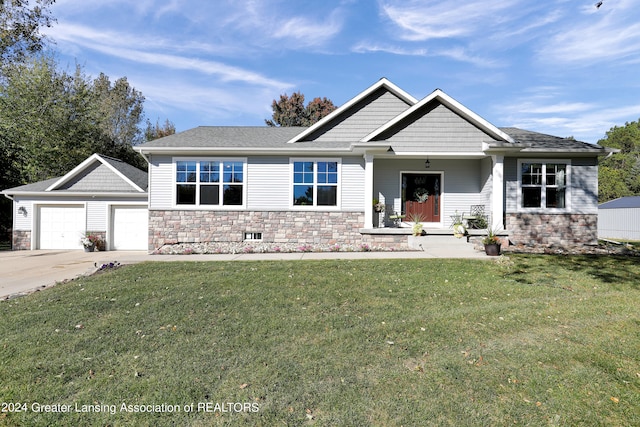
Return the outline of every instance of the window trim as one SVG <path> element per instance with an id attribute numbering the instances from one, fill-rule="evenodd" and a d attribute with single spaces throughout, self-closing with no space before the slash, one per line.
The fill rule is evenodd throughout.
<path id="1" fill-rule="evenodd" d="M 289 158 L 290 171 L 289 182 L 289 209 L 294 210 L 300 210 L 307 211 L 311 210 L 316 211 L 336 211 L 341 209 L 341 193 L 342 171 L 342 158 L 307 157 L 309 158 L 302 157 Z M 313 177 L 314 199 L 314 205 L 298 205 L 294 204 L 294 164 L 297 162 L 313 162 Z M 318 173 L 318 162 L 335 162 L 337 165 L 337 184 L 330 184 L 336 186 L 336 205 L 317 205 L 317 188 L 319 185 L 317 181 Z"/>
<path id="2" fill-rule="evenodd" d="M 529 213 L 567 213 L 571 212 L 571 192 L 572 182 L 571 159 L 566 159 L 519 158 L 517 161 L 517 202 L 517 211 Z M 546 182 L 547 176 L 546 169 L 548 164 L 562 164 L 566 165 L 565 189 L 565 208 L 546 208 L 546 192 L 547 186 Z M 541 203 L 542 207 L 523 207 L 523 190 L 522 165 L 529 163 L 542 163 Z"/>
<path id="3" fill-rule="evenodd" d="M 173 209 L 188 210 L 245 210 L 247 203 L 247 166 L 248 162 L 246 157 L 215 157 L 204 156 L 200 157 L 172 157 L 172 189 L 171 193 Z M 201 182 L 200 181 L 200 162 L 219 162 L 223 164 L 225 162 L 242 162 L 243 182 L 233 185 L 241 185 L 243 189 L 242 194 L 242 205 L 222 205 L 224 188 L 223 173 L 223 166 L 220 171 L 220 205 L 208 205 L 201 204 L 199 199 Z M 177 162 L 196 162 L 196 203 L 192 205 L 188 204 L 177 204 L 177 185 L 182 183 L 177 182 Z"/>

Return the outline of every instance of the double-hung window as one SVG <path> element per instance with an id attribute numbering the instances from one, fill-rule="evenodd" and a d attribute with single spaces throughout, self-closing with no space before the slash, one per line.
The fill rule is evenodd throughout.
<path id="1" fill-rule="evenodd" d="M 242 206 L 244 200 L 245 162 L 241 160 L 222 160 L 204 159 L 202 160 L 177 160 L 175 172 L 175 202 L 177 206 L 193 206 L 210 207 L 233 206 Z"/>
<path id="2" fill-rule="evenodd" d="M 293 186 L 293 198 L 292 202 L 293 206 L 330 207 L 334 207 L 338 206 L 339 169 L 340 165 L 337 160 L 319 160 L 293 159 L 291 162 L 292 166 Z"/>
<path id="3" fill-rule="evenodd" d="M 519 160 L 519 164 L 521 188 L 520 209 L 538 209 L 567 210 L 569 207 L 569 183 L 570 163 L 567 161 L 537 161 Z"/>

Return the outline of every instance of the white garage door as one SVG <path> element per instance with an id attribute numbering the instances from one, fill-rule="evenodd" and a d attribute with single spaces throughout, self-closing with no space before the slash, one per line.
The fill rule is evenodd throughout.
<path id="1" fill-rule="evenodd" d="M 112 208 L 112 214 L 113 234 L 111 250 L 147 250 L 148 246 L 148 212 L 147 208 L 118 206 Z"/>
<path id="2" fill-rule="evenodd" d="M 84 235 L 86 222 L 85 215 L 85 210 L 83 206 L 79 205 L 77 206 L 41 206 L 39 209 L 39 249 L 82 249 L 81 239 Z"/>

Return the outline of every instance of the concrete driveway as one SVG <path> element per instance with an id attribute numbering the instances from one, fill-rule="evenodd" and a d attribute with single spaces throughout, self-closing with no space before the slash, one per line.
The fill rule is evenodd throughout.
<path id="1" fill-rule="evenodd" d="M 63 280 L 72 279 L 84 274 L 90 274 L 96 271 L 95 264 L 99 266 L 106 262 L 119 261 L 126 258 L 132 261 L 136 259 L 144 260 L 148 256 L 146 252 L 141 251 L 131 252 L 127 251 L 119 252 L 95 252 L 89 253 L 80 251 L 46 250 L 38 250 L 34 251 L 0 251 L 0 300 L 12 295 L 26 293 L 45 288 Z"/>

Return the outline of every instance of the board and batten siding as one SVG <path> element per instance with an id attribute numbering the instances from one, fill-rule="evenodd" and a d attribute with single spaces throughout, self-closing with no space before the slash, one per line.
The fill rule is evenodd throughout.
<path id="1" fill-rule="evenodd" d="M 570 213 L 581 214 L 597 214 L 598 182 L 598 167 L 596 158 L 567 158 L 571 164 L 571 198 Z M 518 158 L 505 158 L 505 165 L 504 169 L 505 181 L 505 208 L 507 213 L 515 213 L 520 211 L 518 204 L 518 194 L 520 190 L 518 187 Z M 534 158 L 532 161 L 538 160 L 545 161 L 544 159 Z M 548 161 L 552 162 L 556 159 L 547 159 Z"/>
<path id="2" fill-rule="evenodd" d="M 435 103 L 414 117 L 407 118 L 404 125 L 391 128 L 374 139 L 378 141 L 383 141 L 390 144 L 396 152 L 408 151 L 413 152 L 419 151 L 428 152 L 474 152 L 478 153 L 482 151 L 482 143 L 492 141 L 491 137 L 442 104 Z"/>

